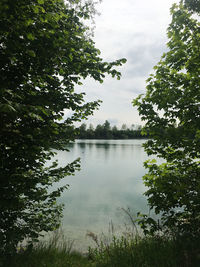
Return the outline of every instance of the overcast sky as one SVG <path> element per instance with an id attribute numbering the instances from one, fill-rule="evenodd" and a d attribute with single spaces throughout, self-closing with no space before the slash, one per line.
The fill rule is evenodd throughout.
<path id="1" fill-rule="evenodd" d="M 94 39 L 96 43 L 96 47 L 101 50 L 101 56 L 107 61 L 112 61 L 121 58 L 126 58 L 127 62 L 124 66 L 120 68 L 122 75 L 121 81 L 111 78 L 106 78 L 103 84 L 89 80 L 84 81 L 84 85 L 78 90 L 85 91 L 87 95 L 86 99 L 90 101 L 100 99 L 103 101 L 99 110 L 95 112 L 93 116 L 85 123 L 92 123 L 95 127 L 97 123 L 102 123 L 107 119 L 111 124 L 120 126 L 123 122 L 130 126 L 132 124 L 142 124 L 136 108 L 133 108 L 131 103 L 133 98 L 137 97 L 137 95 L 145 91 L 145 81 L 153 70 L 153 66 L 157 64 L 163 52 L 167 50 L 166 45 L 167 40 L 166 33 L 167 28 L 171 20 L 170 9 L 173 3 L 178 2 L 178 0 L 104 0 L 97 8 L 102 15 L 96 17 L 96 26 Z"/>

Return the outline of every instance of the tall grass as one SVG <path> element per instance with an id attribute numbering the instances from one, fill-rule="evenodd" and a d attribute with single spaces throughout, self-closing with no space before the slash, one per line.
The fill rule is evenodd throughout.
<path id="1" fill-rule="evenodd" d="M 105 246 L 103 243 L 95 249 L 89 249 L 89 257 L 98 264 L 95 266 L 112 266 L 129 267 L 133 266 L 137 267 L 146 266 L 158 267 L 167 266 L 171 267 L 175 266 L 179 266 L 177 256 L 175 250 L 174 243 L 170 241 L 160 237 L 151 237 L 147 238 L 145 237 L 141 238 L 129 239 L 123 237 L 119 238 L 113 237 L 112 241 L 109 245 Z"/>
<path id="2" fill-rule="evenodd" d="M 96 248 L 89 248 L 88 253 L 84 255 L 73 250 L 72 243 L 67 241 L 64 237 L 62 233 L 56 233 L 48 242 L 41 242 L 28 249 L 19 249 L 18 253 L 10 261 L 9 263 L 2 267 L 83 267 L 162 267 L 200 267 L 200 240 L 191 243 L 191 240 L 181 239 L 173 239 L 169 237 L 159 236 L 141 237 L 137 234 L 134 238 L 132 235 L 119 237 L 118 238 L 113 235 L 111 242 L 105 242 L 99 237 L 93 233 L 88 234 L 96 244 Z"/>
<path id="3" fill-rule="evenodd" d="M 55 231 L 51 238 L 46 241 L 41 241 L 35 244 L 31 247 L 27 248 L 20 247 L 16 255 L 10 260 L 9 265 L 5 265 L 5 267 L 61 267 L 68 266 L 70 267 L 89 266 L 87 258 L 80 253 L 72 250 L 73 242 L 67 240 L 61 230 L 58 231 Z"/>

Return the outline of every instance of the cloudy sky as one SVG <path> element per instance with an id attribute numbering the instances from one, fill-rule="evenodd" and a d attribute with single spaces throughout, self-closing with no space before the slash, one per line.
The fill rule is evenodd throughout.
<path id="1" fill-rule="evenodd" d="M 96 47 L 101 50 L 101 56 L 107 61 L 112 61 L 121 58 L 127 58 L 127 63 L 121 69 L 122 77 L 120 81 L 107 77 L 102 85 L 89 79 L 84 81 L 84 85 L 81 87 L 81 91 L 85 91 L 87 95 L 86 99 L 90 101 L 100 99 L 103 101 L 99 110 L 94 113 L 86 123 L 95 125 L 99 123 L 103 123 L 106 119 L 113 125 L 121 125 L 125 123 L 130 126 L 132 124 L 142 124 L 136 108 L 133 108 L 131 103 L 133 98 L 145 91 L 145 82 L 152 70 L 154 65 L 156 65 L 164 51 L 166 51 L 166 41 L 167 43 L 166 31 L 167 27 L 171 20 L 170 9 L 173 3 L 178 2 L 178 0 L 104 0 L 98 7 L 98 11 L 102 14 L 96 17 L 96 26 L 94 39 L 96 43 Z"/>

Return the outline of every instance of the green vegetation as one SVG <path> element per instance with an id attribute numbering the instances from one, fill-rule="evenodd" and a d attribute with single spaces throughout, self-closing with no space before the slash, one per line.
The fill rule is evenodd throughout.
<path id="1" fill-rule="evenodd" d="M 163 56 L 148 80 L 146 94 L 138 97 L 134 102 L 146 124 L 142 131 L 151 138 L 145 145 L 145 150 L 150 155 L 155 155 L 167 161 L 159 166 L 155 160 L 144 163 L 149 172 L 144 177 L 145 184 L 148 188 L 146 194 L 151 209 L 162 216 L 158 222 L 147 215 L 140 214 L 137 221 L 144 231 L 145 237 L 128 237 L 114 238 L 109 245 L 98 241 L 96 249 L 90 249 L 86 256 L 73 252 L 68 246 L 58 238 L 44 244 L 33 245 L 38 238 L 41 231 L 47 232 L 59 227 L 63 208 L 55 202 L 67 185 L 49 193 L 49 187 L 63 178 L 74 173 L 80 166 L 77 160 L 62 168 L 57 168 L 57 161 L 47 168 L 44 163 L 54 155 L 50 148 L 60 149 L 76 137 L 77 133 L 73 125 L 94 112 L 100 102 L 84 103 L 84 93 L 75 93 L 74 87 L 81 84 L 80 80 L 89 76 L 102 83 L 106 73 L 120 79 L 120 73 L 112 68 L 126 62 L 125 58 L 108 64 L 101 59 L 100 52 L 95 46 L 84 20 L 92 18 L 93 6 L 91 0 L 82 5 L 82 1 L 44 0 L 33 1 L 29 0 L 3 0 L 0 4 L 0 51 L 1 55 L 0 68 L 1 79 L 0 102 L 0 143 L 1 149 L 0 216 L 0 265 L 16 267 L 61 266 L 160 266 L 200 266 L 200 90 L 200 48 L 200 24 L 198 20 L 200 13 L 199 0 L 183 1 L 171 9 L 172 21 L 168 29 L 168 52 Z M 98 125 L 94 131 L 91 125 L 88 132 L 95 132 L 97 138 L 117 138 L 117 132 L 130 139 L 127 128 L 118 131 L 116 127 L 111 130 L 108 120 L 102 125 Z M 17 250 L 18 244 L 26 238 L 30 241 L 27 248 Z M 70 111 L 72 115 L 64 120 L 64 111 Z M 85 126 L 81 125 L 80 135 Z"/>
<path id="2" fill-rule="evenodd" d="M 9 266 L 16 267 L 40 267 L 44 266 L 49 267 L 93 267 L 140 267 L 144 266 L 153 267 L 190 267 L 188 266 L 198 267 L 200 260 L 200 251 L 197 251 L 196 244 L 188 244 L 186 240 L 177 241 L 172 239 L 158 236 L 141 238 L 137 237 L 126 237 L 117 238 L 113 236 L 112 241 L 108 244 L 98 241 L 96 236 L 94 235 L 94 241 L 98 244 L 96 248 L 89 248 L 88 253 L 82 254 L 72 250 L 71 246 L 67 242 L 60 239 L 55 236 L 49 243 L 41 243 L 29 250 L 20 250 L 17 255 L 10 259 Z"/>
<path id="3" fill-rule="evenodd" d="M 144 138 L 148 138 L 148 135 L 142 135 L 142 127 L 140 126 L 135 127 L 137 126 L 132 125 L 131 129 L 126 126 L 126 124 L 122 125 L 121 129 L 119 129 L 115 126 L 111 127 L 110 123 L 106 120 L 104 124 L 103 125 L 99 124 L 97 125 L 95 129 L 94 128 L 92 124 L 91 123 L 87 129 L 87 124 L 83 123 L 78 129 L 76 138 L 81 139 L 127 139 Z"/>
<path id="4" fill-rule="evenodd" d="M 10 257 L 9 266 L 16 267 L 38 267 L 42 266 L 51 267 L 72 266 L 76 267 L 81 266 L 89 266 L 87 258 L 77 252 L 71 252 L 71 245 L 67 241 L 63 239 L 63 236 L 55 234 L 51 240 L 46 243 L 45 242 L 41 242 L 30 249 L 25 250 L 21 247 L 18 251 L 18 253 L 11 258 Z"/>
<path id="5" fill-rule="evenodd" d="M 0 91 L 0 145 L 1 149 L 0 178 L 0 257 L 8 257 L 15 252 L 17 244 L 25 238 L 29 238 L 30 243 L 36 239 L 41 231 L 51 231 L 59 227 L 62 214 L 62 205 L 57 204 L 56 199 L 68 186 L 67 184 L 52 192 L 48 191 L 52 184 L 67 176 L 72 175 L 81 166 L 77 160 L 62 168 L 57 168 L 57 161 L 47 168 L 45 164 L 54 154 L 51 149 L 63 150 L 65 145 L 75 138 L 73 123 L 85 118 L 92 113 L 99 106 L 99 101 L 88 103 L 84 102 L 84 93 L 75 93 L 74 87 L 81 84 L 80 80 L 89 76 L 102 83 L 106 73 L 119 79 L 121 74 L 113 68 L 121 65 L 127 61 L 123 59 L 110 63 L 104 62 L 100 56 L 100 51 L 96 48 L 85 20 L 93 18 L 94 6 L 92 1 L 36 0 L 1 0 L 0 5 L 0 74 L 1 78 Z M 64 118 L 65 112 L 72 114 Z"/>
<path id="6" fill-rule="evenodd" d="M 110 266 L 129 267 L 139 267 L 143 266 L 154 267 L 168 267 L 199 266 L 200 258 L 199 251 L 198 253 L 194 250 L 195 246 L 186 247 L 188 245 L 181 246 L 181 244 L 169 238 L 162 237 L 156 236 L 140 238 L 133 238 L 129 240 L 126 238 L 122 237 L 118 239 L 114 238 L 113 239 L 112 243 L 107 246 L 103 244 L 98 248 L 90 251 L 89 255 L 95 262 L 97 266 L 106 267 Z"/>
<path id="7" fill-rule="evenodd" d="M 166 232 L 176 236 L 185 237 L 192 243 L 200 239 L 200 77 L 199 73 L 200 69 L 200 23 L 199 21 L 200 9 L 199 1 L 186 1 L 186 6 L 182 2 L 178 5 L 174 4 L 171 10 L 172 17 L 172 21 L 168 28 L 168 52 L 162 56 L 161 60 L 155 68 L 155 73 L 151 75 L 147 81 L 146 94 L 138 97 L 134 102 L 137 107 L 142 120 L 147 121 L 142 132 L 148 132 L 150 139 L 144 146 L 147 153 L 165 159 L 165 163 L 158 165 L 155 160 L 146 162 L 144 166 L 148 169 L 148 173 L 144 177 L 144 181 L 148 189 L 145 194 L 147 197 L 150 208 L 155 210 L 155 213 L 163 215 L 158 223 L 147 215 L 142 215 L 140 223 L 146 233 L 153 233 L 157 231 Z"/>

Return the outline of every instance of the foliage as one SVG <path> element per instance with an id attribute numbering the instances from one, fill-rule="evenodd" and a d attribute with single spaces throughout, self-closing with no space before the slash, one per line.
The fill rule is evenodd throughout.
<path id="1" fill-rule="evenodd" d="M 97 248 L 89 248 L 87 253 L 83 254 L 74 251 L 65 238 L 56 234 L 51 240 L 44 243 L 40 241 L 38 244 L 31 249 L 20 248 L 17 254 L 8 262 L 7 266 L 18 267 L 38 267 L 42 266 L 55 267 L 63 267 L 67 266 L 72 267 L 82 266 L 111 267 L 128 267 L 132 266 L 137 267 L 143 266 L 156 267 L 168 267 L 195 267 L 199 266 L 200 254 L 196 243 L 188 243 L 185 239 L 178 242 L 169 238 L 157 236 L 151 237 L 146 237 L 128 238 L 123 236 L 116 238 L 114 235 L 110 243 L 100 242 L 98 237 L 94 236 L 94 240 L 97 244 Z"/>
<path id="2" fill-rule="evenodd" d="M 163 263 L 169 262 L 164 266 L 177 266 L 175 262 L 174 262 L 173 248 L 169 246 L 172 244 L 166 242 L 166 244 L 160 240 L 153 240 L 153 238 L 139 239 L 131 239 L 129 240 L 123 237 L 119 238 L 114 237 L 111 243 L 106 246 L 102 242 L 98 248 L 89 250 L 89 256 L 94 260 L 98 262 L 97 266 L 120 266 L 124 267 L 135 266 L 163 266 Z M 173 257 L 169 258 L 169 255 L 173 256 Z"/>
<path id="3" fill-rule="evenodd" d="M 69 242 L 60 230 L 56 230 L 53 234 L 51 238 L 47 241 L 41 241 L 37 244 L 34 245 L 30 250 L 25 247 L 18 247 L 18 253 L 14 255 L 14 256 L 10 258 L 10 262 L 8 261 L 9 266 L 16 267 L 38 267 L 42 266 L 55 267 L 67 266 L 71 267 L 84 266 L 91 266 L 86 257 L 85 257 L 78 252 L 74 252 L 72 249 L 72 242 Z"/>
<path id="4" fill-rule="evenodd" d="M 141 125 L 140 127 L 139 125 L 137 129 L 129 129 L 124 123 L 122 129 L 120 130 L 115 126 L 111 127 L 110 123 L 106 120 L 104 124 L 103 125 L 99 124 L 97 125 L 95 129 L 94 128 L 92 124 L 91 123 L 89 127 L 87 130 L 87 126 L 84 122 L 81 126 L 77 128 L 77 136 L 75 136 L 79 139 L 127 139 L 142 138 L 146 138 L 149 136 L 147 135 L 143 136 L 141 132 Z"/>
<path id="5" fill-rule="evenodd" d="M 200 4 L 199 0 L 184 0 L 184 3 L 185 5 L 188 9 L 193 11 L 194 12 L 200 12 Z"/>
<path id="6" fill-rule="evenodd" d="M 30 241 L 37 239 L 41 231 L 51 231 L 59 226 L 63 206 L 56 204 L 56 198 L 69 186 L 65 185 L 55 190 L 49 190 L 53 183 L 58 181 L 66 176 L 71 175 L 80 167 L 78 159 L 64 167 L 58 167 L 55 161 L 49 168 L 44 164 L 56 154 L 52 149 L 63 149 L 63 145 L 74 139 L 76 132 L 72 123 L 88 117 L 99 104 L 99 101 L 84 103 L 84 93 L 75 93 L 74 87 L 81 84 L 81 80 L 90 77 L 102 83 L 106 73 L 120 79 L 120 73 L 113 67 L 122 65 L 127 60 L 123 59 L 110 63 L 104 62 L 100 56 L 100 52 L 95 46 L 85 22 L 86 19 L 90 19 L 92 13 L 90 1 L 39 0 L 35 1 L 29 0 L 1 0 L 0 5 L 0 54 L 1 58 L 0 65 L 1 86 L 0 93 L 0 134 L 1 158 L 0 171 L 1 175 L 0 190 L 0 254 L 10 253 L 15 250 L 17 243 L 28 237 Z"/>
<path id="7" fill-rule="evenodd" d="M 144 227 L 150 224 L 152 231 L 159 230 L 169 230 L 180 235 L 187 235 L 194 239 L 200 235 L 200 78 L 199 74 L 200 68 L 200 31 L 199 14 L 194 15 L 193 11 L 189 11 L 182 3 L 179 5 L 173 5 L 171 11 L 172 21 L 168 29 L 168 52 L 163 55 L 159 63 L 154 67 L 155 71 L 147 81 L 146 94 L 139 97 L 133 101 L 137 107 L 143 121 L 147 121 L 143 131 L 148 131 L 150 138 L 145 145 L 146 152 L 150 155 L 157 155 L 165 160 L 164 164 L 158 165 L 155 160 L 146 162 L 145 165 L 149 172 L 144 177 L 145 184 L 148 188 L 145 194 L 148 198 L 148 201 L 151 209 L 155 209 L 156 214 L 161 214 L 161 225 L 145 217 L 142 221 Z"/>

